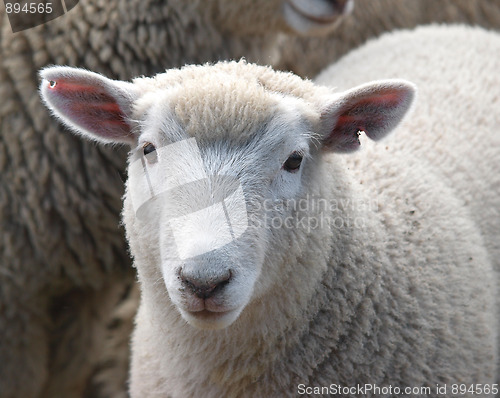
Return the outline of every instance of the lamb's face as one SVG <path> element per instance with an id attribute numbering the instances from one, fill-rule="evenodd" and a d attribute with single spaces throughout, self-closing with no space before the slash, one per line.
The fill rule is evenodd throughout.
<path id="1" fill-rule="evenodd" d="M 414 88 L 404 81 L 384 81 L 365 85 L 337 95 L 290 74 L 278 73 L 266 68 L 239 62 L 172 70 L 153 79 L 138 79 L 131 83 L 111 80 L 91 72 L 65 67 L 48 68 L 42 72 L 41 94 L 47 106 L 67 125 L 81 135 L 103 142 L 127 143 L 131 146 L 124 214 L 125 225 L 145 295 L 166 291 L 182 316 L 193 326 L 206 329 L 223 328 L 233 323 L 251 302 L 285 281 L 280 267 L 290 245 L 290 236 L 270 222 L 268 217 L 287 217 L 287 213 L 274 210 L 273 202 L 296 198 L 309 192 L 320 150 L 351 152 L 359 147 L 358 130 L 364 130 L 369 138 L 379 139 L 395 127 L 407 110 L 413 98 Z"/>
<path id="2" fill-rule="evenodd" d="M 264 92 L 261 87 L 257 93 L 236 80 L 232 82 L 225 81 L 226 89 L 210 85 L 155 93 L 142 99 L 139 108 L 148 110 L 141 116 L 141 133 L 130 157 L 127 201 L 131 202 L 135 216 L 133 235 L 147 239 L 148 245 L 137 245 L 136 250 L 149 250 L 151 239 L 159 249 L 147 265 L 160 269 L 170 298 L 186 321 L 197 328 L 223 328 L 235 321 L 248 303 L 269 288 L 269 284 L 261 280 L 261 273 L 269 242 L 269 211 L 275 201 L 297 197 L 302 188 L 302 171 L 310 152 L 312 130 L 310 122 L 303 115 L 305 105 L 298 100 Z M 233 116 L 220 117 L 229 111 Z"/>

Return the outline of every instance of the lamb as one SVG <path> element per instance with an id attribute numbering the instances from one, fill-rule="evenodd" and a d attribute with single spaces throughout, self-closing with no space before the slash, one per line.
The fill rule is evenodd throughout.
<path id="1" fill-rule="evenodd" d="M 130 144 L 123 220 L 141 287 L 141 302 L 134 331 L 130 391 L 132 397 L 238 397 L 316 395 L 371 396 L 377 387 L 383 396 L 456 396 L 457 383 L 475 387 L 475 396 L 494 396 L 498 389 L 498 281 L 500 238 L 500 176 L 496 171 L 500 154 L 498 98 L 498 59 L 500 36 L 477 28 L 435 26 L 391 33 L 355 51 L 319 76 L 316 83 L 242 61 L 173 69 L 152 78 L 138 78 L 130 82 L 112 80 L 90 71 L 55 66 L 41 71 L 41 96 L 54 115 L 79 135 L 97 142 Z M 419 85 L 419 98 L 410 116 L 401 121 L 413 102 L 416 87 L 405 78 Z M 333 91 L 336 84 L 347 91 Z"/>
<path id="2" fill-rule="evenodd" d="M 280 43 L 280 57 L 275 67 L 281 69 L 294 72 L 304 77 L 315 77 L 321 70 L 353 49 L 363 44 L 369 39 L 391 30 L 404 28 L 409 29 L 423 24 L 438 23 L 464 23 L 481 26 L 486 28 L 500 30 L 500 2 L 487 0 L 376 0 L 356 0 L 354 10 L 347 18 L 343 18 L 331 34 L 314 38 L 288 37 Z"/>
<path id="3" fill-rule="evenodd" d="M 125 168 L 126 153 L 83 143 L 63 133 L 47 115 L 37 96 L 37 70 L 48 64 L 60 63 L 89 68 L 116 78 L 128 79 L 135 75 L 155 73 L 190 62 L 204 62 L 245 56 L 252 61 L 273 62 L 275 45 L 283 34 L 328 31 L 348 6 L 344 0 L 332 1 L 314 0 L 317 10 L 301 11 L 300 0 L 290 0 L 282 12 L 283 0 L 247 1 L 192 0 L 176 1 L 82 1 L 65 16 L 34 29 L 12 34 L 4 9 L 0 7 L 0 96 L 2 100 L 0 111 L 0 216 L 3 225 L 0 248 L 0 397 L 8 398 L 103 396 L 118 397 L 124 394 L 128 354 L 127 350 L 134 308 L 120 300 L 135 295 L 135 272 L 131 269 L 123 232 L 118 226 L 123 186 L 121 175 Z M 327 19 L 326 23 L 313 23 L 321 14 Z M 123 344 L 122 352 L 114 347 Z"/>

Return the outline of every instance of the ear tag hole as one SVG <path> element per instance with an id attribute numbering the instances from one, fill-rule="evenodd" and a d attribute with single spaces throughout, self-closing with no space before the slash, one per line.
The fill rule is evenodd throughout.
<path id="1" fill-rule="evenodd" d="M 51 88 L 55 88 L 56 84 L 57 84 L 56 81 L 50 81 L 49 83 L 49 87 Z"/>

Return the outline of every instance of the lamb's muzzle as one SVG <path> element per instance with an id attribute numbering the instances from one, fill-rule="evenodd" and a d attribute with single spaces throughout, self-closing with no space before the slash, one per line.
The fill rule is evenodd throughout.
<path id="1" fill-rule="evenodd" d="M 182 285 L 188 291 L 197 297 L 204 300 L 210 298 L 222 290 L 230 281 L 232 275 L 231 270 L 224 270 L 214 275 L 206 275 L 197 271 L 194 267 L 189 268 L 187 267 L 183 267 L 180 272 L 180 276 Z"/>

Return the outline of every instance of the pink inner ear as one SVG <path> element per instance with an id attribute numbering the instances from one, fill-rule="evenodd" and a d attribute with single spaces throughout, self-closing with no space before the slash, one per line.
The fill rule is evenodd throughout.
<path id="1" fill-rule="evenodd" d="M 359 101 L 358 104 L 362 105 L 364 103 L 369 104 L 369 103 L 382 105 L 386 106 L 393 107 L 397 106 L 400 102 L 402 97 L 402 94 L 400 90 L 389 90 L 366 98 Z"/>
<path id="2" fill-rule="evenodd" d="M 385 90 L 361 96 L 342 105 L 339 111 L 335 125 L 331 133 L 324 143 L 329 147 L 334 148 L 339 151 L 348 152 L 356 150 L 360 145 L 359 136 L 358 132 L 363 130 L 370 139 L 376 140 L 382 138 L 392 127 L 394 123 L 394 114 L 398 113 L 402 103 L 407 101 L 406 95 L 402 90 L 392 89 L 385 89 Z"/>
<path id="3" fill-rule="evenodd" d="M 122 139 L 127 136 L 131 136 L 130 128 L 125 119 L 126 117 L 116 100 L 101 87 L 96 85 L 87 85 L 62 79 L 48 82 L 48 88 L 53 94 L 64 109 L 64 111 L 71 120 L 80 127 L 91 132 L 108 139 Z"/>

